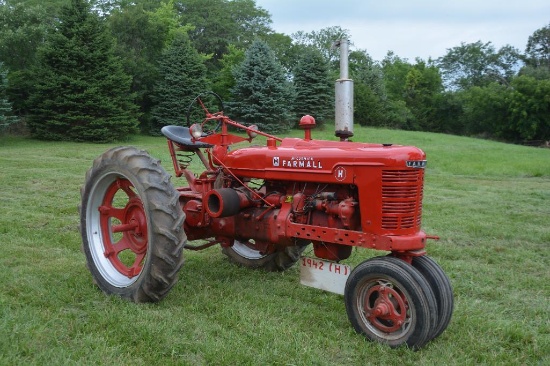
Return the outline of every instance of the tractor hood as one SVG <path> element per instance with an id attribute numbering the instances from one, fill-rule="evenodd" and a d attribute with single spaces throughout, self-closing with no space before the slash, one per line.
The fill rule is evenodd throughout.
<path id="1" fill-rule="evenodd" d="M 278 146 L 267 146 L 243 148 L 229 152 L 223 160 L 223 164 L 238 176 L 274 180 L 296 180 L 323 183 L 340 183 L 359 184 L 358 180 L 364 177 L 364 168 L 372 168 L 400 170 L 425 168 L 425 153 L 419 148 L 407 146 L 363 143 L 342 141 L 308 140 L 297 138 L 284 138 Z"/>

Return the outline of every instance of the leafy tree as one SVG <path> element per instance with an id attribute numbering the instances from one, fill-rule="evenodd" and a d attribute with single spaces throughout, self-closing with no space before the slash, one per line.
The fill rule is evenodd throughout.
<path id="1" fill-rule="evenodd" d="M 142 0 L 131 4 L 123 5 L 113 10 L 107 21 L 110 29 L 116 40 L 116 52 L 123 61 L 125 72 L 132 76 L 132 91 L 136 97 L 135 103 L 139 105 L 141 114 L 140 123 L 142 130 L 147 131 L 151 130 L 151 111 L 154 105 L 152 97 L 155 84 L 158 79 L 158 62 L 164 48 L 176 30 L 185 31 L 180 26 L 179 16 L 175 11 L 173 1 L 165 3 L 149 0 Z"/>
<path id="2" fill-rule="evenodd" d="M 0 62 L 0 131 L 1 131 L 10 125 L 15 123 L 19 120 L 13 115 L 11 103 L 7 100 L 6 89 L 8 83 L 7 76 L 7 71 L 4 67 L 2 62 Z"/>
<path id="3" fill-rule="evenodd" d="M 495 53 L 494 47 L 489 43 L 484 44 L 480 41 L 470 44 L 461 43 L 461 45 L 448 50 L 447 54 L 438 60 L 447 87 L 454 90 L 461 89 L 467 89 L 474 86 L 482 86 L 487 84 L 486 74 L 487 66 L 492 62 L 489 60 Z"/>
<path id="4" fill-rule="evenodd" d="M 525 140 L 550 140 L 550 101 L 548 97 L 550 93 L 550 80 L 539 80 L 526 76 L 520 76 L 513 79 L 509 87 L 496 83 L 492 83 L 484 87 L 473 87 L 466 91 L 462 92 L 464 110 L 462 122 L 466 127 L 466 133 L 472 135 L 480 135 L 512 142 L 521 142 Z"/>
<path id="5" fill-rule="evenodd" d="M 47 30 L 47 15 L 42 7 L 38 5 L 34 6 L 29 6 L 19 2 L 14 3 L 10 2 L 4 5 L 0 5 L 0 24 L 2 24 L 2 32 L 0 32 L 0 58 L 11 71 L 22 70 L 31 66 L 35 56 L 36 50 L 42 43 Z"/>
<path id="6" fill-rule="evenodd" d="M 387 93 L 386 114 L 389 126 L 413 130 L 436 131 L 441 131 L 442 127 L 437 118 L 439 96 L 443 89 L 441 77 L 438 69 L 431 60 L 425 61 L 418 59 L 412 65 L 407 59 L 402 59 L 390 52 L 389 52 L 382 62 L 382 70 L 384 74 L 384 85 Z"/>
<path id="7" fill-rule="evenodd" d="M 367 52 L 359 50 L 360 51 L 352 51 L 349 56 L 350 75 L 354 82 L 354 121 L 360 125 L 381 126 L 387 125 L 387 110 L 386 105 L 387 97 L 384 84 L 382 69 L 379 64 L 374 62 Z"/>
<path id="8" fill-rule="evenodd" d="M 497 52 L 491 42 L 483 43 L 480 41 L 468 44 L 462 43 L 460 46 L 449 49 L 446 55 L 439 58 L 437 63 L 441 70 L 445 86 L 453 90 L 462 89 L 466 89 L 475 86 L 485 86 L 492 82 L 497 82 L 505 84 L 509 84 L 511 79 L 519 65 L 520 57 L 519 51 L 510 46 L 503 47 Z"/>
<path id="9" fill-rule="evenodd" d="M 312 115 L 316 120 L 317 125 L 322 127 L 328 118 L 329 120 L 334 110 L 333 84 L 330 79 L 329 74 L 329 65 L 319 50 L 315 48 L 309 47 L 302 53 L 294 70 L 294 85 L 296 93 L 296 99 L 294 109 L 297 122 L 303 116 L 307 114 Z"/>
<path id="10" fill-rule="evenodd" d="M 30 96 L 28 125 L 33 136 L 41 139 L 103 142 L 124 139 L 130 134 L 136 132 L 136 107 L 132 102 L 130 92 L 130 78 L 123 73 L 120 61 L 113 54 L 113 41 L 96 13 L 91 12 L 89 4 L 84 0 L 71 0 L 70 4 L 62 9 L 55 31 L 48 35 L 45 45 L 39 49 L 37 66 L 33 74 L 36 85 Z"/>
<path id="11" fill-rule="evenodd" d="M 0 3 L 0 23 L 2 27 L 0 34 L 0 57 L 9 71 L 9 77 L 10 81 L 6 92 L 12 102 L 14 111 L 19 115 L 23 115 L 27 112 L 26 107 L 29 92 L 35 83 L 29 72 L 36 59 L 36 51 L 43 43 L 46 35 L 53 25 L 53 20 L 58 16 L 61 6 L 69 0 L 54 0 L 46 2 L 39 0 L 7 0 Z"/>
<path id="12" fill-rule="evenodd" d="M 405 80 L 404 99 L 408 108 L 414 116 L 414 118 L 408 128 L 413 130 L 434 131 L 440 131 L 441 127 L 436 118 L 436 100 L 438 95 L 442 92 L 443 88 L 439 70 L 433 65 L 429 65 L 417 58 L 416 63 L 408 72 Z"/>
<path id="13" fill-rule="evenodd" d="M 518 76 L 526 76 L 534 78 L 538 80 L 546 80 L 550 79 L 550 69 L 543 67 L 534 67 L 530 65 L 524 65 L 526 66 L 522 67 L 518 73 Z"/>
<path id="14" fill-rule="evenodd" d="M 339 26 L 331 26 L 320 30 L 307 33 L 302 31 L 299 31 L 291 35 L 296 45 L 308 46 L 312 46 L 318 49 L 331 64 L 331 68 L 338 73 L 340 56 L 338 47 L 334 47 L 334 43 L 339 40 L 345 39 L 347 40 L 351 39 L 349 30 L 343 29 Z M 350 43 L 350 47 L 354 44 Z"/>
<path id="15" fill-rule="evenodd" d="M 389 51 L 381 63 L 385 89 L 389 98 L 395 100 L 402 100 L 405 94 L 405 84 L 407 75 L 412 68 L 412 66 L 408 61 L 397 56 L 393 52 Z"/>
<path id="16" fill-rule="evenodd" d="M 375 94 L 380 96 L 380 98 L 384 99 L 386 98 L 386 94 L 383 71 L 379 63 L 374 61 L 366 50 L 356 50 L 349 53 L 349 69 L 351 78 L 356 82 L 364 82 L 372 88 Z"/>
<path id="17" fill-rule="evenodd" d="M 525 61 L 527 65 L 536 68 L 543 68 L 550 69 L 550 22 L 549 24 L 535 31 L 528 39 L 528 40 L 525 52 Z"/>
<path id="18" fill-rule="evenodd" d="M 228 44 L 232 44 L 241 49 L 246 49 L 256 37 L 269 33 L 271 20 L 269 14 L 266 10 L 256 7 L 255 0 L 176 0 L 175 4 L 184 24 L 192 25 L 194 28 L 188 32 L 190 38 L 194 46 L 200 53 L 213 56 L 206 65 L 212 70 L 219 70 L 218 62 L 227 51 Z"/>
<path id="19" fill-rule="evenodd" d="M 22 4 L 28 7 L 34 7 L 38 5 L 42 6 L 43 11 L 50 15 L 55 14 L 59 14 L 60 9 L 68 4 L 69 4 L 70 0 L 51 0 L 47 1 L 41 0 L 0 0 L 0 5 L 15 6 Z"/>
<path id="20" fill-rule="evenodd" d="M 97 11 L 101 15 L 106 17 L 110 16 L 114 12 L 130 6 L 137 5 L 142 5 L 145 3 L 150 3 L 157 2 L 157 6 L 159 1 L 153 0 L 90 0 L 91 4 L 94 5 L 92 9 Z"/>
<path id="21" fill-rule="evenodd" d="M 244 61 L 244 56 L 245 52 L 233 45 L 228 45 L 228 52 L 224 55 L 220 61 L 221 68 L 213 80 L 212 90 L 222 98 L 222 99 L 227 101 L 231 99 L 231 90 L 235 85 L 235 79 L 233 73 L 234 69 Z"/>
<path id="22" fill-rule="evenodd" d="M 266 42 L 271 49 L 274 53 L 276 57 L 282 65 L 286 72 L 290 74 L 294 65 L 296 64 L 300 53 L 301 47 L 294 44 L 291 37 L 287 35 L 280 33 L 271 32 L 264 35 L 259 38 Z"/>
<path id="23" fill-rule="evenodd" d="M 236 83 L 232 91 L 234 101 L 228 105 L 233 113 L 245 123 L 255 124 L 261 129 L 267 132 L 274 133 L 288 130 L 291 125 L 291 113 L 294 94 L 290 84 L 285 77 L 285 73 L 281 65 L 276 59 L 272 51 L 264 41 L 256 40 L 246 51 L 244 60 L 234 71 Z"/>
<path id="24" fill-rule="evenodd" d="M 182 32 L 177 34 L 169 46 L 163 51 L 162 56 L 159 62 L 159 79 L 156 85 L 154 97 L 157 103 L 152 111 L 153 119 L 153 123 L 152 134 L 159 134 L 160 128 L 166 125 L 182 125 L 184 122 L 188 106 L 197 95 L 202 93 L 207 90 L 206 68 L 203 62 L 204 60 L 193 46 L 185 33 Z"/>
<path id="25" fill-rule="evenodd" d="M 493 77 L 493 80 L 501 84 L 509 86 L 510 82 L 516 75 L 521 63 L 521 55 L 519 50 L 509 45 L 505 45 L 498 50 L 495 63 L 491 66 L 488 72 L 489 77 Z"/>
<path id="26" fill-rule="evenodd" d="M 386 126 L 394 128 L 406 128 L 411 125 L 411 120 L 414 118 L 404 99 L 407 79 L 407 76 L 413 67 L 408 61 L 397 56 L 393 52 L 389 51 L 381 63 L 384 83 L 384 88 L 386 92 L 387 98 L 385 102 L 386 116 L 387 120 L 385 123 Z"/>
<path id="27" fill-rule="evenodd" d="M 385 124 L 384 111 L 384 107 L 378 96 L 374 92 L 367 84 L 360 82 L 354 80 L 354 123 L 364 126 L 381 126 Z"/>
<path id="28" fill-rule="evenodd" d="M 550 24 L 537 30 L 529 37 L 524 56 L 525 66 L 520 71 L 520 75 L 530 76 L 540 80 L 550 79 Z"/>
<path id="29" fill-rule="evenodd" d="M 386 109 L 387 121 L 385 125 L 390 128 L 403 129 L 409 128 L 407 127 L 411 125 L 411 121 L 415 117 L 407 106 L 405 101 L 401 99 L 388 99 L 386 105 Z"/>
<path id="30" fill-rule="evenodd" d="M 524 140 L 550 140 L 550 80 L 538 80 L 534 78 L 525 76 L 516 77 L 512 82 L 510 92 L 511 94 L 508 105 L 510 118 L 510 126 L 515 133 L 515 138 L 511 141 Z"/>
<path id="31" fill-rule="evenodd" d="M 467 134 L 465 126 L 463 122 L 463 109 L 464 105 L 460 96 L 460 92 L 448 91 L 444 91 L 434 96 L 434 107 L 436 110 L 434 116 L 434 121 L 438 124 L 432 131 L 461 135 Z"/>
<path id="32" fill-rule="evenodd" d="M 505 140 L 511 138 L 512 132 L 509 127 L 508 110 L 507 101 L 509 97 L 509 88 L 500 84 L 495 82 L 485 86 L 474 86 L 466 90 L 458 92 L 463 106 L 463 113 L 461 117 L 461 122 L 464 127 L 464 133 L 467 135 L 480 136 Z"/>

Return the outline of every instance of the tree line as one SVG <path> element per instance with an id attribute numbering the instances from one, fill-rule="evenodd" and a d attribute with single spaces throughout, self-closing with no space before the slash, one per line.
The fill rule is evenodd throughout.
<path id="1" fill-rule="evenodd" d="M 339 76 L 339 56 L 333 42 L 340 39 L 354 40 L 346 29 L 332 27 L 289 35 L 275 32 L 271 27 L 271 15 L 252 0 L 70 0 L 0 0 L 0 116 L 0 132 L 24 123 L 33 137 L 42 139 L 104 142 L 123 139 L 136 132 L 155 134 L 166 124 L 184 124 L 188 106 L 198 94 L 212 90 L 225 101 L 225 111 L 235 120 L 256 124 L 266 131 L 276 133 L 295 127 L 302 114 L 312 114 L 321 128 L 334 120 L 334 82 Z M 491 42 L 463 43 L 450 49 L 439 59 L 404 59 L 389 51 L 383 60 L 373 60 L 365 50 L 351 48 L 349 72 L 354 82 L 354 121 L 362 125 L 478 136 L 516 143 L 528 140 L 550 141 L 550 23 L 536 30 L 527 40 L 524 52 L 507 45 L 497 50 Z"/>

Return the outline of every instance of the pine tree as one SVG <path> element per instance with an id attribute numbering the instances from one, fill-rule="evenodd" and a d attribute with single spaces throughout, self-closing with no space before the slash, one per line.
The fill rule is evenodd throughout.
<path id="1" fill-rule="evenodd" d="M 286 78 L 284 70 L 269 47 L 265 42 L 256 40 L 245 53 L 245 59 L 234 71 L 236 84 L 232 90 L 234 101 L 229 104 L 233 115 L 244 123 L 255 124 L 262 130 L 271 133 L 276 133 L 288 130 L 291 125 L 291 113 L 294 96 L 294 92 Z"/>
<path id="2" fill-rule="evenodd" d="M 186 34 L 177 34 L 171 44 L 164 50 L 159 63 L 159 71 L 160 79 L 155 87 L 154 99 L 157 103 L 152 111 L 153 119 L 152 134 L 158 134 L 162 126 L 169 125 L 181 125 L 185 123 L 185 118 L 189 105 L 197 95 L 207 91 L 206 68 L 203 62 L 203 58 L 192 45 Z"/>
<path id="3" fill-rule="evenodd" d="M 40 139 L 105 142 L 127 138 L 129 134 L 137 132 L 137 107 L 132 101 L 132 96 L 130 92 L 131 78 L 124 73 L 119 59 L 114 56 L 113 41 L 97 14 L 91 11 L 90 4 L 84 0 L 71 0 L 69 4 L 62 9 L 59 20 L 54 32 L 49 35 L 44 46 L 38 52 L 38 66 L 34 70 L 36 85 L 29 98 L 29 111 L 28 125 L 33 136 Z"/>
<path id="4" fill-rule="evenodd" d="M 296 99 L 294 109 L 298 121 L 303 116 L 307 114 L 313 116 L 316 120 L 317 125 L 321 126 L 325 123 L 327 119 L 333 117 L 334 103 L 333 92 L 334 86 L 330 79 L 329 65 L 319 50 L 315 48 L 307 47 L 302 53 L 294 70 L 294 84 L 296 91 Z"/>
<path id="5" fill-rule="evenodd" d="M 4 67 L 2 62 L 0 62 L 0 131 L 12 124 L 17 122 L 19 120 L 12 114 L 12 106 L 7 98 L 6 94 L 7 82 L 7 71 Z"/>

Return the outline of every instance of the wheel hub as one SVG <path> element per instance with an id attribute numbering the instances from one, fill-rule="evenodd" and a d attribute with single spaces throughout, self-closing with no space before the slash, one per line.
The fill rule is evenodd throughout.
<path id="1" fill-rule="evenodd" d="M 105 194 L 102 205 L 98 208 L 101 216 L 100 223 L 104 247 L 104 255 L 119 273 L 129 278 L 137 276 L 142 271 L 142 263 L 148 250 L 148 240 L 147 219 L 142 201 L 134 192 L 131 182 L 125 179 L 118 179 L 110 185 Z M 114 207 L 114 198 L 118 195 L 124 197 L 126 202 L 123 208 Z M 115 224 L 112 222 L 120 222 Z M 117 236 L 113 234 L 120 234 Z"/>
<path id="2" fill-rule="evenodd" d="M 141 200 L 137 198 L 132 198 L 125 208 L 125 220 L 131 228 L 130 230 L 124 232 L 124 237 L 128 241 L 130 249 L 133 253 L 140 254 L 146 252 L 147 248 L 147 223 Z"/>
<path id="3" fill-rule="evenodd" d="M 377 285 L 370 288 L 365 297 L 364 308 L 365 316 L 375 327 L 384 332 L 390 333 L 399 330 L 405 322 L 407 314 L 407 307 L 401 295 L 394 289 L 386 285 Z"/>

